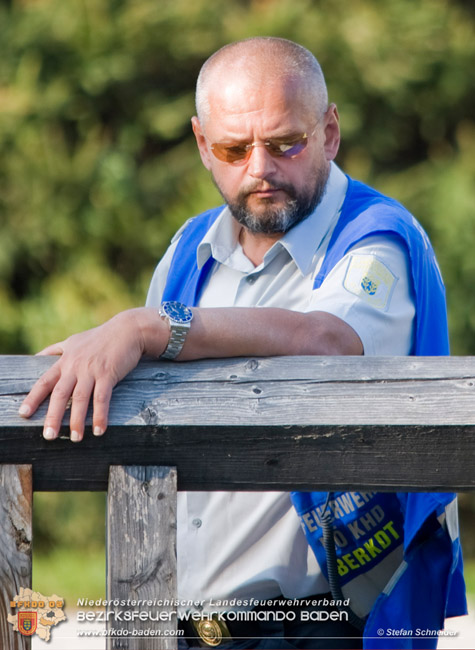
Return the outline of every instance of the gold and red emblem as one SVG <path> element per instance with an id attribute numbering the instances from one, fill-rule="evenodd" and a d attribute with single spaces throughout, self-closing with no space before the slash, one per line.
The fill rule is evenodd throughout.
<path id="1" fill-rule="evenodd" d="M 37 628 L 37 612 L 29 611 L 19 611 L 17 615 L 18 615 L 18 630 L 21 634 L 26 636 L 30 636 L 34 634 Z"/>

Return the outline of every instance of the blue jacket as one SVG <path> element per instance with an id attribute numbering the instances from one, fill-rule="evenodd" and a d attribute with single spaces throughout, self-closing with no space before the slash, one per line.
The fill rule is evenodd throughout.
<path id="1" fill-rule="evenodd" d="M 437 630 L 443 629 L 445 617 L 466 614 L 466 606 L 461 549 L 458 530 L 456 495 L 440 493 L 354 493 L 334 492 L 332 506 L 336 514 L 335 529 L 339 544 L 337 550 L 340 579 L 343 588 L 353 580 L 366 575 L 380 563 L 391 561 L 391 553 L 399 548 L 402 561 L 388 583 L 380 585 L 381 591 L 368 616 L 364 633 L 364 648 L 437 648 Z M 416 307 L 415 333 L 412 354 L 428 356 L 448 355 L 449 351 L 445 290 L 432 246 L 422 227 L 402 205 L 363 184 L 348 178 L 348 189 L 339 220 L 331 238 L 323 263 L 315 281 L 314 288 L 318 288 L 335 265 L 353 246 L 366 237 L 384 233 L 397 236 L 406 247 L 410 259 Z M 223 209 L 219 207 L 208 211 L 191 220 L 182 233 L 173 257 L 162 300 L 178 300 L 190 306 L 196 305 L 214 261 L 211 257 L 200 270 L 196 261 L 197 246 Z M 327 494 L 319 492 L 294 492 L 291 496 L 309 543 L 315 553 L 323 572 L 327 574 L 318 518 Z"/>

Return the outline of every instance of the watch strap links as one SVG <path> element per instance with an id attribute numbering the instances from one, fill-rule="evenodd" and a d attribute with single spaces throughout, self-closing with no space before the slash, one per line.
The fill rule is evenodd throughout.
<path id="1" fill-rule="evenodd" d="M 170 335 L 167 347 L 160 358 L 167 359 L 175 359 L 181 351 L 184 345 L 190 325 L 190 323 L 183 325 L 170 325 Z"/>

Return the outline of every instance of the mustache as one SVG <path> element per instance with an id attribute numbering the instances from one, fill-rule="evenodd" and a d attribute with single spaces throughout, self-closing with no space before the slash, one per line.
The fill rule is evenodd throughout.
<path id="1" fill-rule="evenodd" d="M 252 193 L 263 191 L 263 192 L 272 190 L 276 191 L 279 190 L 285 192 L 292 197 L 294 197 L 296 193 L 294 187 L 290 184 L 284 182 L 276 183 L 269 181 L 257 181 L 253 183 L 241 189 L 242 190 L 238 193 L 243 197 L 247 196 Z"/>

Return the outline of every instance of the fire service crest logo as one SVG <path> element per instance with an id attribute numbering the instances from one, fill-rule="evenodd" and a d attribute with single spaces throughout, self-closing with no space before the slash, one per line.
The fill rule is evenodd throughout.
<path id="1" fill-rule="evenodd" d="M 32 636 L 35 632 L 37 628 L 37 612 L 29 611 L 18 611 L 17 616 L 17 621 L 18 631 L 23 635 L 28 636 Z"/>
<path id="2" fill-rule="evenodd" d="M 13 625 L 13 630 L 25 636 L 32 636 L 35 634 L 40 637 L 43 641 L 49 641 L 51 637 L 52 628 L 66 620 L 66 616 L 63 610 L 64 606 L 64 600 L 60 597 L 56 595 L 46 597 L 41 594 L 30 589 L 21 588 L 19 594 L 15 596 L 10 602 L 11 607 L 16 612 L 8 615 L 8 622 Z"/>

